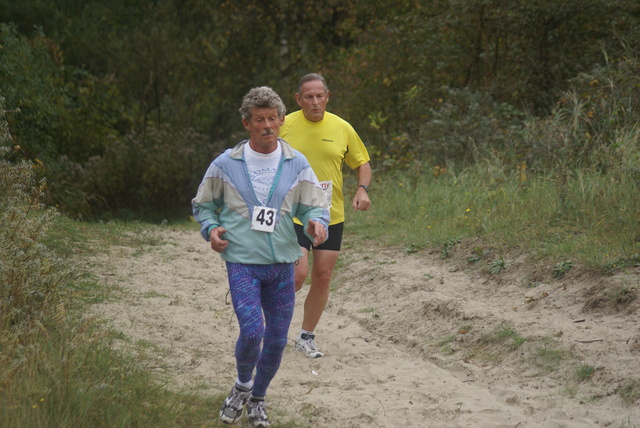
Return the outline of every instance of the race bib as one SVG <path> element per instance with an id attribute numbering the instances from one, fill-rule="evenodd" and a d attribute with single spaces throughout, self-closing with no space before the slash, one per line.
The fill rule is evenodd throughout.
<path id="1" fill-rule="evenodd" d="M 325 193 L 329 209 L 332 205 L 332 182 L 333 181 L 329 180 L 327 181 L 323 181 L 319 182 L 320 185 Z"/>
<path id="2" fill-rule="evenodd" d="M 266 232 L 273 233 L 275 228 L 276 214 L 277 213 L 276 209 L 262 206 L 254 206 L 252 219 L 251 224 L 251 229 L 253 230 Z"/>

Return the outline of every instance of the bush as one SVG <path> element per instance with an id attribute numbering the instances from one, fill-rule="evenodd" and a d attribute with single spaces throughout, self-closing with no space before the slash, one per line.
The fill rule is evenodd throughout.
<path id="1" fill-rule="evenodd" d="M 441 96 L 437 105 L 429 109 L 430 120 L 421 125 L 418 131 L 418 137 L 425 149 L 435 161 L 441 165 L 453 159 L 464 164 L 481 159 L 490 158 L 493 152 L 505 152 L 510 150 L 509 130 L 520 125 L 522 113 L 505 103 L 497 103 L 488 93 L 476 92 L 465 89 L 459 90 L 446 88 L 441 91 Z"/>
<path id="2" fill-rule="evenodd" d="M 32 163 L 25 161 L 10 163 L 5 158 L 12 151 L 7 146 L 10 141 L 7 124 L 4 120 L 3 100 L 0 99 L 0 198 L 0 329 L 3 335 L 9 331 L 36 324 L 47 324 L 58 308 L 62 284 L 72 274 L 72 269 L 58 257 L 47 249 L 41 242 L 56 212 L 43 207 L 41 201 L 46 186 L 44 181 L 36 182 Z"/>
<path id="3" fill-rule="evenodd" d="M 626 59 L 618 63 L 611 64 L 606 67 L 598 67 L 588 73 L 583 73 L 572 81 L 572 86 L 559 101 L 551 116 L 547 119 L 530 121 L 527 127 L 521 129 L 513 136 L 525 158 L 535 169 L 551 170 L 559 167 L 563 169 L 584 168 L 603 172 L 619 170 L 623 172 L 638 175 L 637 161 L 640 155 L 638 116 L 640 109 L 640 94 L 637 89 L 640 85 L 640 61 L 632 59 Z"/>
<path id="4" fill-rule="evenodd" d="M 372 156 L 384 154 L 382 166 L 407 168 L 407 164 L 420 164 L 424 167 L 429 163 L 428 171 L 433 166 L 444 167 L 453 160 L 459 165 L 467 165 L 482 159 L 490 159 L 497 153 L 514 156 L 511 133 L 522 126 L 524 114 L 508 104 L 496 102 L 489 94 L 465 89 L 441 88 L 435 102 L 425 104 L 424 100 L 428 95 L 428 90 L 415 87 L 413 91 L 404 94 L 403 111 L 411 111 L 415 119 L 407 121 L 409 131 L 395 136 L 380 138 L 372 148 Z M 372 117 L 372 124 L 377 125 L 380 121 L 382 125 L 386 121 Z M 378 126 L 383 130 L 384 126 Z"/>
<path id="5" fill-rule="evenodd" d="M 100 216 L 109 213 L 120 216 L 131 216 L 153 220 L 179 216 L 185 218 L 190 212 L 190 201 L 194 196 L 207 166 L 223 148 L 222 144 L 211 143 L 208 137 L 191 130 L 178 130 L 167 125 L 147 127 L 146 132 L 132 132 L 122 137 L 112 137 L 101 155 L 94 156 L 83 163 L 76 162 L 64 155 L 46 166 L 48 176 L 54 177 L 49 189 L 50 200 L 64 212 L 85 217 Z"/>
<path id="6" fill-rule="evenodd" d="M 51 41 L 45 38 L 41 31 L 37 31 L 31 40 L 19 34 L 15 26 L 2 23 L 0 27 L 0 85 L 2 89 L 2 95 L 6 100 L 6 105 L 19 110 L 19 114 L 13 115 L 10 123 L 15 143 L 21 147 L 20 154 L 29 159 L 35 159 L 55 152 L 53 133 L 58 126 L 58 119 L 65 103 L 64 85 L 60 68 L 56 63 L 55 53 L 59 54 Z"/>

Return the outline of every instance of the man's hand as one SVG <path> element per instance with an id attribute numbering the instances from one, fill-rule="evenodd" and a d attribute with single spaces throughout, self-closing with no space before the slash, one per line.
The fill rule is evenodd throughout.
<path id="1" fill-rule="evenodd" d="M 210 230 L 210 238 L 211 248 L 216 252 L 220 253 L 226 249 L 229 243 L 229 241 L 221 239 L 221 237 L 227 230 L 223 227 L 217 227 Z"/>
<path id="2" fill-rule="evenodd" d="M 364 188 L 359 186 L 353 199 L 352 206 L 355 211 L 367 211 L 371 204 L 368 194 L 368 190 Z M 372 179 L 372 171 L 371 166 L 368 161 L 367 163 L 360 165 L 357 170 L 358 183 L 363 185 L 370 186 Z"/>
<path id="3" fill-rule="evenodd" d="M 313 246 L 317 246 L 323 243 L 327 238 L 327 231 L 323 224 L 317 221 L 309 220 L 307 228 L 307 232 L 310 236 L 314 238 Z"/>
<path id="4" fill-rule="evenodd" d="M 368 196 L 368 192 L 362 187 L 358 187 L 358 189 L 354 197 L 352 204 L 354 211 L 367 211 L 371 203 L 371 202 Z"/>

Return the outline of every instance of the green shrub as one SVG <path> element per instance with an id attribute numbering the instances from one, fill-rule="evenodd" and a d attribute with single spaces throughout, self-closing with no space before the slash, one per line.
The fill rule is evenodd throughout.
<path id="1" fill-rule="evenodd" d="M 6 332 L 11 329 L 31 326 L 37 323 L 46 324 L 57 311 L 62 285 L 72 272 L 70 267 L 41 243 L 56 211 L 45 209 L 41 203 L 46 185 L 44 181 L 36 181 L 32 163 L 25 161 L 10 163 L 5 158 L 12 151 L 8 146 L 11 140 L 6 123 L 3 119 L 4 113 L 2 101 L 0 104 L 0 139 L 2 143 L 0 147 L 0 331 Z"/>
<path id="2" fill-rule="evenodd" d="M 197 188 L 208 165 L 222 148 L 220 144 L 212 144 L 207 137 L 190 129 L 180 130 L 166 126 L 153 127 L 149 126 L 145 133 L 134 132 L 120 138 L 114 138 L 101 156 L 95 156 L 81 166 L 76 164 L 74 169 L 62 167 L 60 173 L 67 174 L 70 185 L 77 183 L 75 176 L 82 177 L 82 191 L 87 198 L 85 202 L 94 212 L 109 211 L 121 214 L 127 212 L 140 216 L 187 216 L 190 212 L 190 201 L 195 195 Z M 54 194 L 64 195 L 63 188 Z M 73 171 L 73 176 L 69 176 L 69 171 Z"/>
<path id="3" fill-rule="evenodd" d="M 429 109 L 427 113 L 429 120 L 421 124 L 416 134 L 417 139 L 423 147 L 429 159 L 442 166 L 454 159 L 459 163 L 465 164 L 480 159 L 490 158 L 493 152 L 504 152 L 510 149 L 509 129 L 514 126 L 519 126 L 522 114 L 507 104 L 494 101 L 490 94 L 479 92 L 474 92 L 467 89 L 460 89 L 442 88 L 437 104 Z"/>
<path id="4" fill-rule="evenodd" d="M 559 168 L 563 171 L 579 168 L 606 172 L 623 171 L 639 177 L 638 161 L 640 157 L 638 118 L 640 107 L 640 95 L 637 89 L 640 84 L 640 61 L 633 59 L 627 59 L 604 67 L 598 67 L 588 73 L 583 73 L 571 81 L 571 86 L 559 101 L 551 116 L 545 119 L 529 120 L 526 126 L 516 131 L 513 136 L 517 143 L 517 150 L 533 169 L 550 171 Z"/>
<path id="5" fill-rule="evenodd" d="M 42 32 L 38 30 L 31 39 L 19 34 L 14 25 L 2 23 L 0 27 L 0 86 L 8 107 L 19 110 L 9 118 L 15 144 L 21 147 L 15 154 L 33 160 L 56 152 L 54 135 L 59 125 L 59 117 L 62 113 L 65 103 L 65 87 L 61 69 L 56 62 L 61 60 L 60 53 L 52 41 L 46 38 Z"/>
<path id="6" fill-rule="evenodd" d="M 387 129 L 394 126 L 395 121 L 384 117 L 380 112 L 370 115 L 371 125 L 379 131 L 379 135 L 371 141 L 371 154 L 379 162 L 382 167 L 391 169 L 412 167 L 422 169 L 418 174 L 422 174 L 434 167 L 445 167 L 454 160 L 459 165 L 467 165 L 475 161 L 490 158 L 496 153 L 514 155 L 511 129 L 519 129 L 525 115 L 508 104 L 494 101 L 490 94 L 482 92 L 444 87 L 434 94 L 432 89 L 415 86 L 402 95 L 404 110 L 410 111 L 414 118 L 405 123 L 404 131 L 385 133 Z M 436 97 L 436 101 L 431 103 L 423 102 L 427 97 Z"/>

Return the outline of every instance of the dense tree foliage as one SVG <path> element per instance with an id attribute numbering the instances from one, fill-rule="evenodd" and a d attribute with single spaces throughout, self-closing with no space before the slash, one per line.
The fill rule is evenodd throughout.
<path id="1" fill-rule="evenodd" d="M 208 162 L 221 149 L 231 145 L 244 135 L 237 112 L 240 97 L 252 86 L 267 84 L 281 94 L 290 111 L 297 109 L 293 95 L 298 77 L 313 70 L 326 75 L 332 91 L 331 109 L 351 121 L 369 146 L 377 170 L 409 164 L 419 169 L 452 161 L 463 163 L 501 151 L 513 162 L 531 161 L 538 148 L 531 138 L 547 116 L 558 114 L 558 103 L 573 86 L 584 95 L 585 85 L 582 74 L 619 75 L 618 66 L 633 68 L 640 44 L 640 4 L 631 0 L 512 0 L 401 0 L 253 1 L 157 0 L 153 1 L 107 0 L 0 0 L 0 95 L 6 99 L 10 129 L 19 150 L 12 150 L 12 157 L 34 160 L 49 183 L 49 201 L 70 213 L 88 216 L 107 212 L 168 215 L 188 213 L 188 203 Z M 621 94 L 638 84 L 631 78 L 616 90 Z M 637 103 L 630 114 L 637 116 Z"/>

